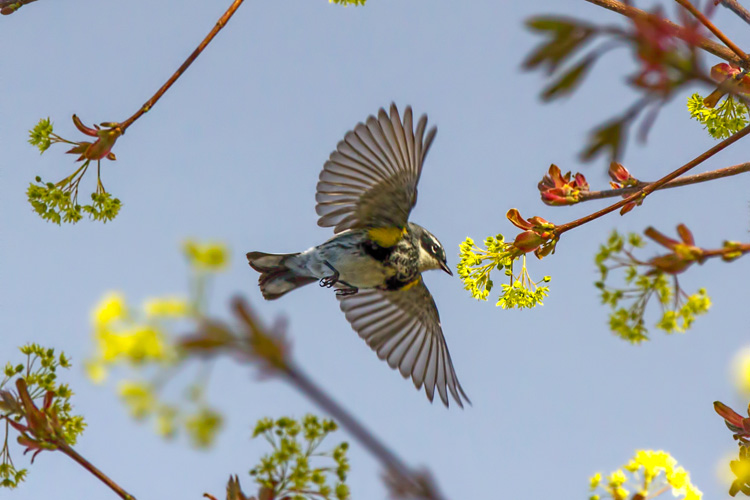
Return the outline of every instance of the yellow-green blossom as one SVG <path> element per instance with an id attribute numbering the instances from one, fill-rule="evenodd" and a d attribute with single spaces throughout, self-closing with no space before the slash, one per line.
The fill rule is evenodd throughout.
<path id="1" fill-rule="evenodd" d="M 226 245 L 219 243 L 201 243 L 191 240 L 187 240 L 183 245 L 184 252 L 191 266 L 196 270 L 214 272 L 222 270 L 227 267 L 229 260 L 229 253 Z"/>
<path id="2" fill-rule="evenodd" d="M 487 237 L 484 242 L 486 250 L 477 246 L 471 238 L 467 238 L 460 246 L 460 260 L 457 266 L 458 273 L 464 284 L 464 288 L 470 292 L 473 298 L 480 300 L 486 300 L 494 284 L 489 274 L 494 270 L 502 270 L 505 276 L 509 278 L 509 284 L 502 284 L 502 293 L 499 297 L 496 305 L 504 308 L 531 308 L 542 304 L 543 298 L 548 295 L 549 286 L 539 286 L 540 283 L 550 281 L 549 276 L 538 282 L 534 282 L 528 274 L 525 257 L 512 244 L 504 242 L 503 235 L 499 234 L 494 237 Z M 513 269 L 514 261 L 520 257 L 522 258 L 522 267 L 520 273 L 514 274 Z"/>

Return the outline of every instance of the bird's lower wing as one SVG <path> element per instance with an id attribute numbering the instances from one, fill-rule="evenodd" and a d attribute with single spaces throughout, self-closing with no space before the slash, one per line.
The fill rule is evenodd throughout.
<path id="1" fill-rule="evenodd" d="M 463 400 L 470 402 L 458 381 L 443 334 L 436 305 L 430 293 L 421 279 L 415 285 L 398 291 L 362 290 L 353 295 L 339 297 L 340 307 L 353 328 L 377 354 L 380 359 L 386 360 L 391 367 L 398 370 L 405 378 L 411 377 L 418 390 L 424 385 L 427 396 L 431 402 L 436 388 L 441 400 L 448 407 L 448 391 L 459 406 L 463 407 Z"/>

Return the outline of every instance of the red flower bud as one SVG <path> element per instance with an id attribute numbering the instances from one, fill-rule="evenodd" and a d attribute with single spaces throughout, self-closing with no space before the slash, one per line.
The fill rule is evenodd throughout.
<path id="1" fill-rule="evenodd" d="M 536 250 L 546 240 L 532 230 L 527 230 L 517 235 L 514 241 L 513 246 L 522 252 L 527 253 Z"/>
<path id="2" fill-rule="evenodd" d="M 538 188 L 543 202 L 549 205 L 570 205 L 578 202 L 580 193 L 589 191 L 589 186 L 584 176 L 577 172 L 571 181 L 571 171 L 563 175 L 557 165 L 553 164 L 549 168 L 548 172 L 538 184 Z"/>

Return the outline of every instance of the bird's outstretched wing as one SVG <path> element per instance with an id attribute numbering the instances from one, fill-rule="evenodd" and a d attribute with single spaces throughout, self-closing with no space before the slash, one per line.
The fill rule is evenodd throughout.
<path id="1" fill-rule="evenodd" d="M 390 117 L 382 107 L 376 117 L 370 115 L 365 124 L 360 123 L 341 141 L 324 166 L 319 178 L 316 195 L 316 211 L 319 216 L 318 225 L 324 227 L 334 227 L 335 233 L 354 228 L 404 228 L 410 212 L 416 202 L 418 184 L 423 162 L 436 133 L 436 128 L 432 127 L 425 136 L 427 121 L 425 114 L 420 119 L 414 132 L 411 107 L 407 106 L 402 122 L 395 104 L 390 106 Z"/>
<path id="2" fill-rule="evenodd" d="M 398 291 L 388 291 L 372 289 L 360 291 L 353 295 L 339 296 L 340 306 L 353 328 L 377 354 L 380 359 L 386 360 L 391 367 L 400 371 L 404 378 L 410 377 L 418 390 L 424 385 L 427 396 L 431 402 L 436 388 L 442 402 L 448 407 L 448 390 L 459 406 L 463 408 L 463 400 L 470 402 L 458 381 L 442 331 L 437 308 L 431 295 L 420 277 L 414 284 Z"/>

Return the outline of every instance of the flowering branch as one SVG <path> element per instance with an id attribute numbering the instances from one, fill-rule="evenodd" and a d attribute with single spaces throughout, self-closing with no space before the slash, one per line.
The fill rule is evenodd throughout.
<path id="1" fill-rule="evenodd" d="M 232 308 L 243 330 L 237 335 L 223 324 L 209 321 L 204 322 L 199 331 L 182 339 L 179 346 L 189 354 L 193 353 L 198 356 L 223 353 L 239 356 L 242 361 L 258 364 L 263 375 L 280 376 L 331 416 L 371 453 L 377 458 L 386 470 L 386 483 L 394 495 L 397 491 L 403 498 L 407 494 L 420 498 L 439 500 L 443 498 L 428 473 L 412 469 L 347 410 L 338 403 L 297 366 L 290 354 L 289 344 L 285 341 L 282 324 L 267 330 L 260 322 L 244 299 L 236 298 L 232 302 Z"/>
<path id="2" fill-rule="evenodd" d="M 645 197 L 713 156 L 738 140 L 750 134 L 750 125 L 746 127 L 716 145 L 679 168 L 668 174 L 658 180 L 639 189 L 633 194 L 622 200 L 598 211 L 573 221 L 557 226 L 554 231 L 557 237 L 570 230 L 599 218 L 621 208 L 633 202 L 637 203 L 642 201 Z"/>
<path id="3" fill-rule="evenodd" d="M 677 178 L 667 182 L 657 188 L 657 190 L 666 189 L 704 182 L 736 175 L 750 171 L 750 162 L 748 162 L 707 172 Z M 577 198 L 577 202 L 581 202 L 614 197 L 626 196 L 637 192 L 644 187 L 654 183 L 638 181 L 635 185 L 621 188 L 597 191 L 581 191 Z"/>
<path id="4" fill-rule="evenodd" d="M 238 297 L 232 301 L 232 308 L 246 329 L 247 337 L 251 340 L 248 353 L 251 359 L 257 359 L 259 354 L 265 353 L 266 366 L 276 370 L 298 390 L 331 416 L 371 453 L 378 459 L 388 472 L 390 480 L 400 488 L 417 493 L 420 498 L 439 500 L 443 499 L 428 475 L 414 471 L 349 412 L 306 375 L 293 361 L 285 345 L 274 349 L 263 348 L 258 351 L 258 346 L 266 346 L 275 339 L 263 330 L 246 301 Z"/>
<path id="5" fill-rule="evenodd" d="M 128 493 L 101 471 L 75 451 L 67 441 L 71 438 L 66 435 L 64 424 L 61 420 L 60 413 L 54 403 L 56 392 L 49 389 L 45 394 L 42 407 L 38 408 L 34 402 L 25 378 L 21 377 L 15 381 L 17 396 L 8 391 L 2 391 L 2 400 L 10 410 L 9 414 L 2 416 L 10 426 L 19 432 L 18 443 L 26 447 L 26 451 L 33 451 L 32 463 L 35 456 L 45 450 L 53 451 L 58 450 L 70 457 L 103 482 L 124 500 L 136 500 L 133 496 Z M 14 415 L 22 417 L 18 421 L 10 415 Z M 21 419 L 26 423 L 21 423 Z"/>
<path id="6" fill-rule="evenodd" d="M 226 24 L 244 0 L 234 0 L 209 33 L 177 70 L 137 112 L 123 122 L 107 122 L 91 127 L 85 126 L 77 116 L 73 115 L 74 124 L 79 131 L 88 136 L 96 138 L 95 142 L 87 141 L 70 141 L 59 136 L 53 132 L 53 125 L 49 118 L 41 120 L 30 132 L 30 143 L 38 148 L 42 153 L 54 143 L 64 143 L 74 146 L 67 153 L 80 155 L 76 161 L 83 161 L 82 165 L 71 175 L 56 183 L 42 181 L 42 177 L 36 176 L 36 183 L 32 183 L 27 191 L 27 197 L 36 212 L 44 219 L 59 224 L 63 222 L 77 223 L 86 212 L 92 219 L 106 222 L 115 218 L 119 212 L 121 204 L 120 200 L 111 196 L 104 188 L 100 175 L 102 159 L 117 160 L 112 150 L 116 142 L 136 120 L 151 109 L 155 104 L 180 77 Z M 97 167 L 97 179 L 96 190 L 91 196 L 93 203 L 89 205 L 78 204 L 78 187 L 89 166 L 94 160 Z"/>

